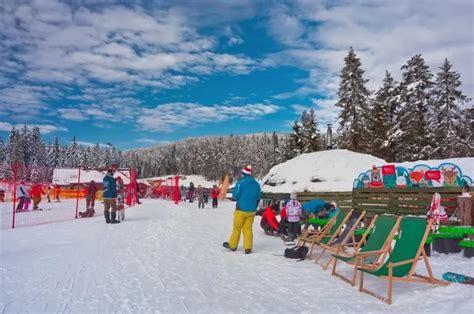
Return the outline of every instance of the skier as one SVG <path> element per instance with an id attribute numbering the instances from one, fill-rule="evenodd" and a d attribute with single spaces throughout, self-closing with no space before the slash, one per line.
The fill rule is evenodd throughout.
<path id="1" fill-rule="evenodd" d="M 21 181 L 19 186 L 17 188 L 16 195 L 18 203 L 16 208 L 16 212 L 22 212 L 25 200 L 25 199 L 28 195 L 25 186 L 25 182 L 23 181 Z"/>
<path id="2" fill-rule="evenodd" d="M 213 187 L 211 191 L 212 204 L 212 208 L 217 208 L 218 204 L 219 188 L 218 190 L 217 185 L 213 185 Z"/>
<path id="3" fill-rule="evenodd" d="M 117 213 L 118 219 L 119 221 L 123 221 L 125 217 L 125 212 L 124 214 L 125 206 L 125 198 L 124 183 L 120 176 L 119 175 L 116 179 L 117 187 L 117 196 L 118 194 L 117 201 L 118 205 L 117 206 Z"/>
<path id="4" fill-rule="evenodd" d="M 37 181 L 34 181 L 31 190 L 30 194 L 31 198 L 33 201 L 33 210 L 41 210 L 38 206 L 41 201 L 41 196 L 45 194 L 40 184 L 39 185 Z"/>
<path id="5" fill-rule="evenodd" d="M 198 202 L 198 208 L 204 208 L 204 190 L 201 185 L 198 185 L 198 187 L 196 191 L 196 194 Z"/>
<path id="6" fill-rule="evenodd" d="M 234 188 L 232 195 L 236 202 L 236 208 L 234 212 L 233 230 L 228 243 L 226 242 L 222 243 L 224 247 L 234 252 L 237 248 L 239 243 L 241 231 L 243 232 L 245 254 L 249 254 L 252 252 L 253 240 L 252 225 L 255 217 L 257 204 L 260 197 L 261 191 L 260 186 L 256 180 L 251 176 L 252 172 L 251 166 L 247 166 L 242 169 L 241 177 Z"/>
<path id="7" fill-rule="evenodd" d="M 104 189 L 103 192 L 104 210 L 104 214 L 106 223 L 118 223 L 121 221 L 116 220 L 116 213 L 117 207 L 116 200 L 117 194 L 116 183 L 116 179 L 113 177 L 114 171 L 113 169 L 109 169 L 106 174 L 103 180 L 103 185 Z M 111 209 L 111 212 L 108 210 Z"/>

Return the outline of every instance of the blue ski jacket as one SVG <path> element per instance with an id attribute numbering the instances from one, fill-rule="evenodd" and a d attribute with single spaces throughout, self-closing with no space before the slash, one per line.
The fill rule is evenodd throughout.
<path id="1" fill-rule="evenodd" d="M 249 212 L 256 211 L 257 207 L 257 203 L 260 197 L 261 191 L 259 183 L 250 175 L 243 175 L 238 181 L 235 186 L 232 194 L 233 198 L 237 201 L 237 206 L 241 211 Z"/>
<path id="2" fill-rule="evenodd" d="M 103 198 L 106 199 L 112 199 L 117 197 L 117 193 L 116 180 L 113 176 L 109 175 L 106 175 L 103 180 L 103 186 L 104 190 L 103 191 Z"/>

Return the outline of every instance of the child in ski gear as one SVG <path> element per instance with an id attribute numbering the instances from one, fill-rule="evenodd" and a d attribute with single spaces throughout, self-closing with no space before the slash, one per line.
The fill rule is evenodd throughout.
<path id="1" fill-rule="evenodd" d="M 25 198 L 26 197 L 28 196 L 25 185 L 24 186 L 24 181 L 21 181 L 19 186 L 17 187 L 16 194 L 17 199 L 18 203 L 16 209 L 17 212 L 22 211 L 23 209 Z"/>
<path id="2" fill-rule="evenodd" d="M 328 218 L 330 219 L 334 217 L 340 210 L 337 206 L 337 203 L 333 201 L 325 204 L 325 207 L 317 216 L 321 218 Z"/>
<path id="3" fill-rule="evenodd" d="M 116 212 L 117 208 L 116 199 L 117 196 L 116 179 L 113 177 L 114 171 L 113 169 L 109 169 L 106 174 L 103 180 L 103 185 L 104 191 L 103 189 L 104 212 L 106 223 L 118 223 L 121 221 L 116 220 Z M 111 212 L 108 210 L 111 209 Z"/>
<path id="4" fill-rule="evenodd" d="M 268 206 L 263 213 L 261 218 L 260 225 L 263 229 L 266 234 L 271 235 L 278 232 L 279 227 L 279 223 L 276 217 L 274 208 L 270 206 Z"/>
<path id="5" fill-rule="evenodd" d="M 45 194 L 40 184 L 39 185 L 37 181 L 34 181 L 31 190 L 30 194 L 31 198 L 33 201 L 33 210 L 38 210 L 39 208 L 38 206 L 41 201 L 41 196 Z"/>
<path id="6" fill-rule="evenodd" d="M 237 249 L 240 239 L 241 232 L 243 233 L 245 254 L 251 253 L 253 245 L 253 238 L 252 227 L 255 216 L 258 201 L 260 197 L 261 191 L 259 183 L 251 176 L 252 172 L 251 166 L 247 166 L 242 169 L 242 174 L 235 186 L 232 195 L 236 202 L 236 210 L 234 211 L 233 230 L 230 237 L 229 242 L 224 242 L 222 246 L 234 251 Z"/>
<path id="7" fill-rule="evenodd" d="M 445 221 L 448 219 L 447 213 L 445 212 L 444 207 L 441 206 L 441 195 L 438 193 L 434 193 L 433 197 L 431 202 L 430 209 L 427 214 L 428 218 L 433 220 L 432 228 L 432 232 L 437 233 L 440 225 L 440 222 Z"/>
<path id="8" fill-rule="evenodd" d="M 217 185 L 214 185 L 211 191 L 212 204 L 212 208 L 217 208 L 218 204 L 219 188 L 218 190 Z"/>
<path id="9" fill-rule="evenodd" d="M 196 194 L 198 202 L 198 208 L 204 208 L 204 191 L 201 185 L 198 185 L 198 187 L 196 191 Z"/>
<path id="10" fill-rule="evenodd" d="M 301 212 L 301 205 L 297 200 L 297 192 L 293 191 L 290 196 L 290 200 L 287 204 L 286 207 L 286 211 L 288 218 L 288 235 L 290 240 L 295 240 L 298 233 L 299 224 Z"/>
<path id="11" fill-rule="evenodd" d="M 51 204 L 51 198 L 50 200 L 51 193 L 51 189 L 52 189 L 51 185 L 47 184 L 49 185 L 46 185 L 46 196 L 49 204 L 50 202 Z"/>
<path id="12" fill-rule="evenodd" d="M 286 213 L 286 205 L 281 209 L 280 213 L 280 217 L 279 230 L 280 235 L 288 235 L 288 217 Z"/>
<path id="13" fill-rule="evenodd" d="M 123 221 L 125 217 L 124 211 L 125 209 L 125 196 L 124 185 L 123 181 L 119 175 L 116 179 L 117 187 L 117 219 Z"/>
<path id="14" fill-rule="evenodd" d="M 29 207 L 31 203 L 31 200 L 29 196 L 27 196 L 29 195 L 25 196 L 24 200 L 23 211 L 29 211 Z"/>
<path id="15" fill-rule="evenodd" d="M 91 180 L 87 188 L 86 203 L 86 209 L 94 209 L 95 203 L 96 194 L 97 190 L 97 186 L 94 180 Z"/>

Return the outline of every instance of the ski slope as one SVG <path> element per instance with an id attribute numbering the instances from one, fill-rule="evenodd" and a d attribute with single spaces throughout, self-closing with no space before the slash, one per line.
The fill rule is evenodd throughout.
<path id="1" fill-rule="evenodd" d="M 391 306 L 358 291 L 310 261 L 297 262 L 282 257 L 285 247 L 280 239 L 264 235 L 258 223 L 259 216 L 254 223 L 254 252 L 248 256 L 243 253 L 241 241 L 238 252 L 230 252 L 220 245 L 227 240 L 231 230 L 234 202 L 225 202 L 217 209 L 197 209 L 197 203 L 177 205 L 161 200 L 144 200 L 144 204 L 127 210 L 125 222 L 115 225 L 106 225 L 102 216 L 0 231 L 0 280 L 1 284 L 0 309 L 1 313 L 89 313 L 136 313 L 153 312 L 176 313 L 214 313 L 329 312 L 375 312 L 406 313 L 410 312 L 469 313 L 474 306 L 472 286 L 455 284 L 445 287 L 417 284 L 394 283 L 394 302 Z M 473 276 L 473 261 L 456 254 L 447 256 L 436 254 L 430 260 L 436 277 L 450 270 Z M 367 287 L 385 292 L 386 286 L 378 279 L 367 275 Z M 350 272 L 350 268 L 346 267 L 341 271 Z"/>

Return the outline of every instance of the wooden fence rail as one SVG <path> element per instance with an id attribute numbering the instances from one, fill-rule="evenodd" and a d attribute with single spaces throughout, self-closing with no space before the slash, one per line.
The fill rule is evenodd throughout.
<path id="1" fill-rule="evenodd" d="M 341 209 L 353 209 L 357 211 L 367 211 L 370 215 L 385 213 L 399 214 L 422 215 L 426 214 L 429 208 L 433 194 L 437 192 L 441 194 L 441 203 L 449 215 L 453 213 L 457 206 L 457 196 L 461 195 L 461 188 L 449 188 L 445 187 L 441 188 L 436 188 L 431 188 L 368 189 L 354 189 L 348 192 L 304 192 L 298 193 L 298 199 L 302 202 L 318 198 L 327 201 L 336 201 Z M 262 197 L 265 199 L 272 199 L 283 200 L 289 198 L 289 193 L 263 193 Z"/>

